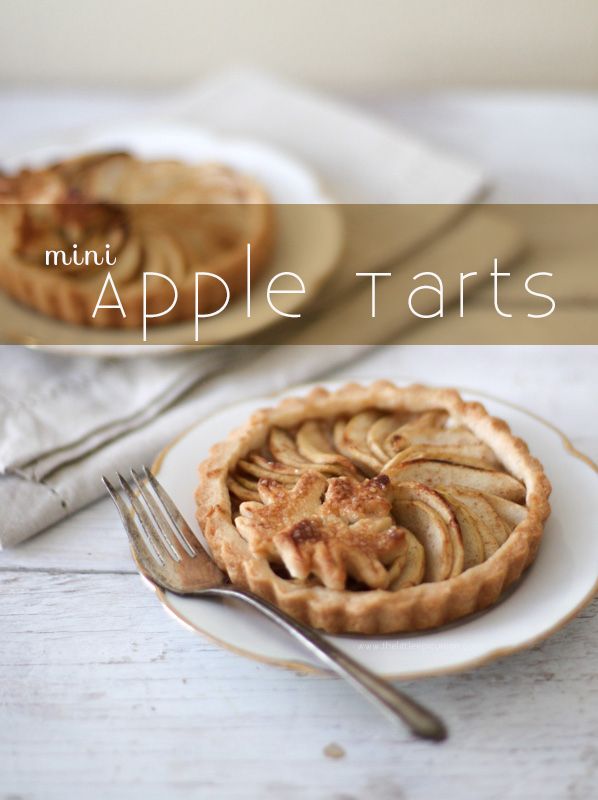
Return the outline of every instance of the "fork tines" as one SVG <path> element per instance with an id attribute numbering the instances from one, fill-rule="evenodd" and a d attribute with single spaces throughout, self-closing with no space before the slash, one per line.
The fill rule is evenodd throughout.
<path id="1" fill-rule="evenodd" d="M 163 567 L 167 558 L 179 562 L 188 556 L 192 558 L 198 553 L 192 542 L 197 542 L 193 533 L 170 497 L 148 467 L 144 466 L 142 473 L 132 468 L 131 475 L 133 486 L 119 472 L 117 475 L 123 490 L 116 489 L 106 476 L 102 476 L 102 480 L 119 513 L 133 549 L 141 555 L 148 555 Z"/>

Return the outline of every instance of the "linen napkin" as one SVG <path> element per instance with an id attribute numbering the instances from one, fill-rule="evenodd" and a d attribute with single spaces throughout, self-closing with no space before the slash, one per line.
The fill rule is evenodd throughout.
<path id="1" fill-rule="evenodd" d="M 316 172 L 334 199 L 342 203 L 370 204 L 397 203 L 461 204 L 474 201 L 485 188 L 484 176 L 477 167 L 433 148 L 407 133 L 354 107 L 310 89 L 255 70 L 244 69 L 220 73 L 183 92 L 164 106 L 158 116 L 198 125 L 222 134 L 268 142 L 301 159 Z"/>
<path id="2" fill-rule="evenodd" d="M 0 546 L 14 545 L 103 495 L 100 475 L 150 461 L 160 448 L 187 426 L 227 404 L 328 375 L 332 370 L 366 354 L 367 348 L 353 346 L 273 348 L 231 346 L 165 356 L 122 360 L 64 356 L 12 347 L 0 348 L 0 503 L 4 511 L 0 526 Z M 474 200 L 484 186 L 478 170 L 436 152 L 408 136 L 335 101 L 257 73 L 237 72 L 212 79 L 168 103 L 156 116 L 273 143 L 305 160 L 319 173 L 332 196 L 343 203 L 462 203 Z M 376 236 L 369 241 L 361 230 L 358 252 L 365 268 L 371 267 Z M 434 234 L 452 213 L 448 204 L 445 215 L 437 215 L 428 229 L 417 231 L 420 241 Z M 394 313 L 389 315 L 377 335 L 379 342 L 389 340 L 398 328 Z M 375 252 L 376 259 L 404 256 L 406 243 L 390 241 L 389 250 Z M 342 310 L 336 309 L 337 318 L 343 319 Z"/>

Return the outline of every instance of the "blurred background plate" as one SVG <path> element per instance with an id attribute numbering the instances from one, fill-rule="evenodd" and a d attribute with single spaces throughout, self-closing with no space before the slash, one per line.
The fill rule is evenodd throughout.
<path id="1" fill-rule="evenodd" d="M 307 293 L 285 295 L 284 311 L 296 314 L 318 291 L 337 265 L 344 243 L 343 221 L 338 210 L 324 193 L 315 174 L 300 162 L 276 149 L 254 141 L 219 137 L 196 127 L 145 122 L 143 126 L 130 126 L 80 134 L 3 160 L 2 167 L 10 171 L 25 166 L 38 167 L 57 159 L 95 150 L 126 149 L 143 158 L 174 158 L 191 163 L 217 161 L 255 177 L 266 189 L 276 206 L 277 226 L 277 242 L 274 254 L 263 273 L 253 282 L 251 317 L 247 319 L 244 295 L 238 296 L 221 315 L 200 321 L 200 343 L 220 344 L 248 338 L 280 320 L 267 304 L 265 290 L 271 277 L 280 272 L 298 272 L 304 280 Z M 35 345 L 59 346 L 61 353 L 80 351 L 81 346 L 95 345 L 87 354 L 101 356 L 132 356 L 148 350 L 141 342 L 141 331 L 108 330 L 72 325 L 41 315 L 21 305 L 2 293 L 0 297 L 0 339 L 8 342 Z M 171 348 L 194 344 L 194 324 L 193 320 L 171 325 L 159 325 L 149 329 L 148 344 Z"/>

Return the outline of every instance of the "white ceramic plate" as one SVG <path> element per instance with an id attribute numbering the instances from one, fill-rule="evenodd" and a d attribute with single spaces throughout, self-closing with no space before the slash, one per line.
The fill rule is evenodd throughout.
<path id="1" fill-rule="evenodd" d="M 267 305 L 265 287 L 272 276 L 280 272 L 295 272 L 301 275 L 307 288 L 306 294 L 285 295 L 285 311 L 295 314 L 309 299 L 317 296 L 318 290 L 334 270 L 340 256 L 344 241 L 343 223 L 339 211 L 324 193 L 317 178 L 306 166 L 274 148 L 257 142 L 221 137 L 193 127 L 155 123 L 141 126 L 131 126 L 87 134 L 4 158 L 1 167 L 10 171 L 23 166 L 41 166 L 55 160 L 94 150 L 126 149 L 141 157 L 152 158 L 170 157 L 191 163 L 214 161 L 228 165 L 254 177 L 265 187 L 277 207 L 277 243 L 275 252 L 265 272 L 255 281 L 251 317 L 247 319 L 244 297 L 234 300 L 221 315 L 203 320 L 200 329 L 200 338 L 218 344 L 249 337 L 281 320 Z M 89 327 L 71 325 L 37 314 L 0 292 L 0 339 L 35 345 L 51 342 L 47 347 L 66 353 L 80 354 L 81 348 L 91 344 L 97 346 L 86 355 L 107 356 L 135 356 L 147 352 L 147 346 L 140 343 L 142 333 L 121 330 L 107 332 Z M 155 326 L 149 333 L 149 343 L 175 349 L 194 344 L 194 322 Z M 302 205 L 301 213 L 294 213 L 292 205 Z"/>
<path id="2" fill-rule="evenodd" d="M 541 460 L 553 485 L 552 509 L 537 559 L 518 584 L 499 604 L 487 611 L 450 626 L 432 632 L 379 637 L 339 636 L 331 637 L 339 647 L 378 673 L 399 678 L 411 678 L 466 669 L 530 646 L 555 631 L 573 616 L 596 593 L 598 578 L 598 537 L 595 532 L 598 515 L 598 483 L 596 469 L 590 461 L 571 449 L 564 436 L 546 422 L 506 402 L 464 390 L 466 399 L 481 399 L 491 414 L 506 419 L 515 433 L 527 441 L 533 454 Z M 188 627 L 241 654 L 281 666 L 314 670 L 318 665 L 284 634 L 257 613 L 237 603 L 183 598 L 167 593 L 157 592 L 165 607 Z M 256 408 L 272 404 L 274 398 L 262 398 L 229 407 L 192 428 L 165 450 L 156 465 L 160 479 L 195 531 L 199 530 L 195 520 L 193 497 L 197 482 L 197 463 L 207 456 L 210 445 L 224 437 Z M 304 393 L 308 386 L 291 394 Z"/>

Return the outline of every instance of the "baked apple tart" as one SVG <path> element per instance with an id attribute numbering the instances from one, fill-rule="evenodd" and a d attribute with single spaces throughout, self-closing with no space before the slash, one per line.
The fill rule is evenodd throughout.
<path id="1" fill-rule="evenodd" d="M 196 293 L 195 272 L 208 272 L 220 276 L 233 296 L 246 288 L 247 242 L 252 243 L 251 264 L 255 277 L 265 268 L 273 246 L 274 222 L 272 206 L 264 189 L 253 179 L 223 165 L 209 163 L 194 165 L 169 160 L 145 161 L 125 152 L 107 152 L 75 157 L 38 170 L 23 170 L 13 175 L 0 174 L 0 287 L 19 301 L 43 313 L 70 323 L 109 327 L 139 327 L 143 316 L 143 273 L 152 273 L 145 292 L 146 313 L 162 323 L 194 318 L 197 295 L 197 313 L 206 314 L 219 309 L 226 298 L 226 286 L 212 277 L 200 275 Z M 103 293 L 108 271 L 113 281 L 104 298 Z M 178 293 L 176 304 L 160 317 L 173 301 L 173 283 Z M 94 314 L 100 296 L 104 307 Z M 114 287 L 123 310 L 117 306 Z"/>
<path id="2" fill-rule="evenodd" d="M 390 633 L 436 627 L 491 606 L 533 561 L 549 511 L 550 485 L 539 462 L 531 456 L 525 443 L 511 433 L 506 423 L 489 415 L 479 402 L 465 402 L 456 391 L 417 385 L 401 388 L 385 381 L 366 386 L 350 384 L 334 392 L 318 387 L 304 397 L 284 399 L 277 407 L 258 411 L 245 424 L 216 446 L 200 467 L 200 483 L 196 496 L 198 519 L 216 560 L 234 583 L 248 587 L 302 621 L 329 632 Z"/>

